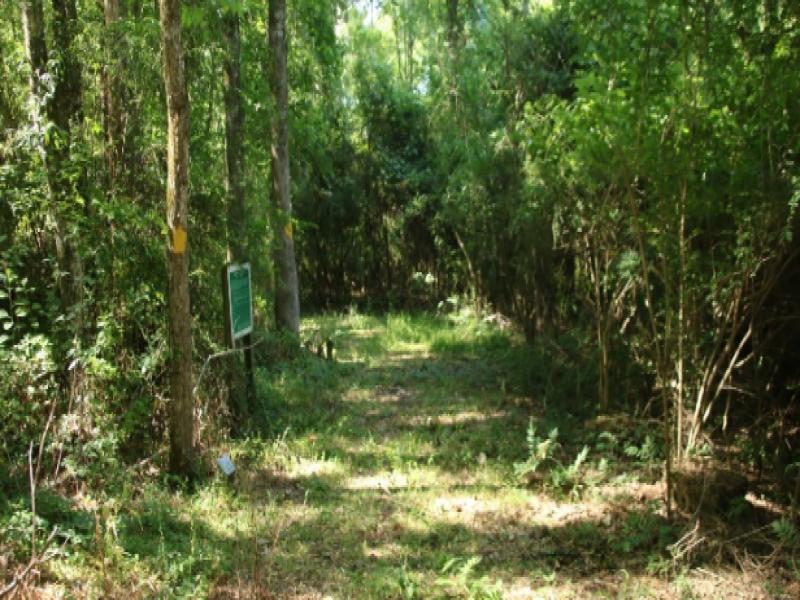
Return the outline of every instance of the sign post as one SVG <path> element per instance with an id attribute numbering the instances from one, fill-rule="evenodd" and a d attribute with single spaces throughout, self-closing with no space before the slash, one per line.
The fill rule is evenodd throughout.
<path id="1" fill-rule="evenodd" d="M 242 338 L 251 334 L 253 326 L 251 271 L 249 262 L 238 265 L 232 264 L 226 265 L 226 273 L 227 319 L 229 327 L 229 340 L 233 343 Z"/>
<path id="2" fill-rule="evenodd" d="M 246 388 L 247 403 L 251 407 L 254 403 L 255 389 L 253 372 L 252 347 L 253 314 L 251 269 L 249 262 L 238 264 L 226 264 L 223 273 L 224 306 L 227 344 L 232 348 L 236 348 L 237 341 L 241 339 L 244 347 L 245 370 L 247 379 Z"/>

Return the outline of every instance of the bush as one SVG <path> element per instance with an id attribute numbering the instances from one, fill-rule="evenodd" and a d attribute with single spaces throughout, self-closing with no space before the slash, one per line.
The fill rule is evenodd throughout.
<path id="1" fill-rule="evenodd" d="M 2 459 L 8 459 L 11 463 L 26 462 L 24 456 L 30 443 L 39 439 L 58 394 L 52 348 L 48 339 L 40 335 L 27 335 L 12 347 L 6 349 L 0 346 L 0 414 L 5 415 L 0 424 L 0 442 L 3 452 Z"/>

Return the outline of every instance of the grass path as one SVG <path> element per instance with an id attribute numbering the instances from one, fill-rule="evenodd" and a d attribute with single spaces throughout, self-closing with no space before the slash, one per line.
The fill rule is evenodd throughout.
<path id="1" fill-rule="evenodd" d="M 295 424 L 258 459 L 239 484 L 248 505 L 265 507 L 258 565 L 249 567 L 250 592 L 261 589 L 283 598 L 577 598 L 680 597 L 684 591 L 716 597 L 730 597 L 732 586 L 721 596 L 700 572 L 671 577 L 664 547 L 679 535 L 661 516 L 660 486 L 651 472 L 610 476 L 594 490 L 582 482 L 548 494 L 521 485 L 512 466 L 526 458 L 526 428 L 530 418 L 545 421 L 542 403 L 513 393 L 504 361 L 513 350 L 507 336 L 488 326 L 422 317 L 391 316 L 382 320 L 363 317 L 307 322 L 306 332 L 337 333 L 337 366 L 321 362 L 284 390 L 290 400 L 281 421 Z M 231 588 L 216 588 L 218 597 L 231 597 Z M 736 576 L 729 583 L 751 592 Z"/>
<path id="2" fill-rule="evenodd" d="M 281 524 L 273 533 L 274 543 L 264 570 L 270 590 L 285 590 L 281 595 L 329 595 L 337 597 L 430 597 L 434 595 L 500 595 L 500 580 L 529 575 L 523 554 L 514 548 L 515 520 L 529 509 L 529 494 L 509 485 L 511 460 L 523 450 L 527 407 L 503 390 L 502 381 L 491 364 L 469 355 L 474 333 L 445 328 L 439 323 L 399 318 L 383 323 L 363 318 L 354 323 L 338 324 L 337 367 L 320 364 L 321 371 L 337 370 L 337 389 L 322 401 L 327 413 L 319 416 L 319 407 L 304 407 L 320 419 L 295 436 L 289 428 L 283 442 L 269 449 L 271 464 L 251 472 L 240 484 L 253 502 L 266 499 Z M 287 511 L 285 503 L 295 504 Z"/>
<path id="3" fill-rule="evenodd" d="M 51 564 L 50 583 L 41 587 L 42 597 L 308 598 L 735 598 L 782 597 L 783 589 L 769 590 L 765 581 L 703 562 L 677 569 L 666 550 L 685 530 L 664 520 L 657 466 L 646 462 L 650 434 L 641 432 L 638 463 L 623 457 L 624 440 L 616 440 L 608 422 L 599 431 L 570 416 L 569 407 L 546 407 L 544 400 L 522 396 L 520 378 L 533 371 L 550 372 L 552 366 L 535 365 L 505 333 L 471 319 L 443 319 L 397 315 L 380 318 L 357 316 L 308 320 L 303 328 L 305 337 L 336 337 L 337 359 L 333 363 L 308 355 L 284 364 L 267 353 L 257 362 L 271 365 L 257 373 L 261 433 L 243 441 L 214 443 L 206 449 L 209 465 L 218 452 L 229 451 L 239 469 L 234 485 L 213 477 L 192 493 L 175 493 L 141 468 L 139 475 L 104 494 L 78 496 L 72 509 L 52 512 L 75 531 L 76 548 Z M 553 424 L 556 414 L 564 442 L 546 485 L 523 486 L 513 467 L 528 457 L 525 432 L 530 421 L 545 433 Z M 584 444 L 588 451 L 580 469 L 569 469 Z"/>

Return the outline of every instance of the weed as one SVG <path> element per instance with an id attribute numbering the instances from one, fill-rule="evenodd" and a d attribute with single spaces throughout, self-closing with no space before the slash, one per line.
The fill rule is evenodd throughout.
<path id="1" fill-rule="evenodd" d="M 619 535 L 612 540 L 611 545 L 617 551 L 627 554 L 642 550 L 654 550 L 659 554 L 675 539 L 675 528 L 655 513 L 655 503 L 650 502 L 644 511 L 628 513 L 622 525 Z"/>
<path id="2" fill-rule="evenodd" d="M 582 468 L 588 456 L 589 450 L 588 446 L 584 446 L 573 461 L 565 466 L 556 457 L 561 447 L 558 441 L 558 428 L 553 428 L 545 439 L 537 435 L 535 424 L 531 418 L 528 428 L 526 439 L 529 457 L 525 462 L 515 464 L 514 469 L 517 477 L 524 479 L 530 484 L 538 480 L 554 490 L 566 490 L 572 493 L 577 492 L 582 485 Z M 550 468 L 545 476 L 539 469 L 544 466 Z"/>
<path id="3" fill-rule="evenodd" d="M 536 431 L 536 425 L 531 417 L 526 434 L 526 440 L 528 451 L 528 457 L 525 462 L 514 464 L 514 470 L 518 477 L 524 478 L 530 481 L 537 473 L 540 467 L 549 463 L 554 463 L 556 453 L 560 446 L 557 440 L 558 436 L 558 429 L 554 428 L 550 431 L 547 437 L 543 438 L 538 435 Z"/>
<path id="4" fill-rule="evenodd" d="M 442 576 L 437 580 L 437 584 L 460 594 L 464 594 L 470 600 L 502 600 L 502 585 L 494 583 L 486 576 L 478 578 L 474 575 L 474 571 L 481 561 L 480 557 L 473 557 L 468 559 L 452 558 L 445 563 L 440 572 Z"/>

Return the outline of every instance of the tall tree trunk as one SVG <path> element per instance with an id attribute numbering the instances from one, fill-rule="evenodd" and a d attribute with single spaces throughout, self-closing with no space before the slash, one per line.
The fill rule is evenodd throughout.
<path id="1" fill-rule="evenodd" d="M 243 134 L 244 113 L 241 99 L 240 68 L 240 26 L 239 17 L 233 10 L 223 14 L 222 25 L 226 49 L 224 62 L 226 169 L 227 220 L 226 227 L 227 249 L 227 260 L 231 263 L 237 263 L 247 259 Z M 249 407 L 242 400 L 244 387 L 236 355 L 231 355 L 228 361 L 228 405 L 232 414 L 235 428 L 240 427 Z M 252 396 L 253 390 L 252 381 L 248 377 L 247 396 Z M 245 362 L 252 361 L 252 352 L 245 351 Z M 252 343 L 249 335 L 243 339 L 246 347 Z M 247 364 L 247 373 L 252 376 L 252 364 Z"/>
<path id="2" fill-rule="evenodd" d="M 459 14 L 459 0 L 447 0 L 447 40 L 448 52 L 450 59 L 450 65 L 453 90 L 451 93 L 457 93 L 457 88 L 458 62 L 463 34 L 463 21 Z"/>
<path id="3" fill-rule="evenodd" d="M 70 161 L 71 130 L 72 124 L 81 119 L 81 77 L 80 66 L 73 52 L 72 45 L 77 25 L 77 13 L 75 0 L 53 0 L 53 26 L 54 52 L 59 62 L 54 91 L 48 110 L 50 119 L 56 127 L 56 136 L 52 135 L 48 154 L 50 161 L 50 177 L 56 204 L 56 221 L 62 246 L 60 261 L 68 274 L 63 286 L 62 296 L 65 312 L 72 311 L 75 319 L 73 326 L 76 332 L 82 327 L 81 315 L 83 267 L 81 258 L 73 242 L 69 237 L 68 223 L 75 220 L 70 218 L 76 193 L 80 191 L 64 167 Z M 85 182 L 79 180 L 78 187 Z"/>
<path id="4" fill-rule="evenodd" d="M 270 0 L 268 21 L 269 41 L 271 52 L 271 82 L 275 103 L 275 110 L 272 122 L 272 168 L 273 200 L 276 205 L 279 229 L 276 253 L 277 272 L 275 309 L 278 327 L 299 334 L 299 293 L 291 217 L 292 211 L 290 192 L 290 173 L 288 131 L 288 92 L 287 69 L 286 0 Z"/>
<path id="5" fill-rule="evenodd" d="M 447 32 L 448 42 L 451 52 L 455 51 L 460 45 L 463 32 L 463 20 L 459 14 L 459 0 L 447 0 Z"/>
<path id="6" fill-rule="evenodd" d="M 10 93 L 13 93 L 9 86 L 3 84 L 0 88 L 0 132 L 18 128 L 18 117 L 16 108 L 10 97 Z M 0 79 L 4 82 L 10 82 L 11 80 L 6 70 L 5 60 L 2 53 L 5 49 L 0 47 Z M 3 161 L 2 149 L 0 149 L 0 161 Z"/>
<path id="7" fill-rule="evenodd" d="M 49 92 L 47 83 L 50 78 L 48 72 L 48 55 L 46 43 L 43 7 L 41 0 L 29 0 L 22 3 L 21 10 L 25 48 L 30 67 L 29 82 L 31 93 L 32 117 L 35 129 L 43 132 L 46 127 L 46 121 L 49 116 Z M 55 227 L 55 244 L 59 274 L 57 279 L 62 300 L 62 308 L 65 304 L 66 295 L 63 274 L 68 272 L 65 257 L 65 226 L 56 205 L 57 201 L 56 192 L 57 186 L 53 167 L 50 163 L 56 161 L 55 157 L 51 157 L 52 143 L 49 143 L 53 136 L 42 136 L 42 141 L 39 146 L 39 150 L 47 180 L 49 199 L 48 214 Z"/>
<path id="8" fill-rule="evenodd" d="M 69 133 L 72 121 L 81 117 L 81 77 L 80 66 L 73 51 L 72 44 L 76 33 L 77 23 L 77 10 L 75 0 L 53 0 L 53 24 L 54 50 L 59 60 L 59 70 L 51 106 L 51 117 L 54 123 L 62 130 Z"/>
<path id="9" fill-rule="evenodd" d="M 70 224 L 77 223 L 82 216 L 76 213 L 79 206 L 75 199 L 82 194 L 86 174 L 81 171 L 77 181 L 73 178 L 74 169 L 67 168 L 70 161 L 72 124 L 81 120 L 81 70 L 73 51 L 72 44 L 77 28 L 77 14 L 75 0 L 53 0 L 53 32 L 55 68 L 48 73 L 49 60 L 45 32 L 44 13 L 41 0 L 31 0 L 22 3 L 22 16 L 25 47 L 31 69 L 30 80 L 34 126 L 41 133 L 40 152 L 48 187 L 48 219 L 54 226 L 54 242 L 56 253 L 57 277 L 62 313 L 65 317 L 66 334 L 72 338 L 72 349 L 78 348 L 84 323 L 83 280 L 83 262 L 74 242 L 75 234 L 70 232 Z M 81 394 L 83 371 L 78 362 L 65 372 L 66 393 L 70 403 Z"/>
<path id="10" fill-rule="evenodd" d="M 122 78 L 123 66 L 120 54 L 120 45 L 125 42 L 118 29 L 122 16 L 123 9 L 120 0 L 104 0 L 103 5 L 106 34 L 106 61 L 102 74 L 104 120 L 106 143 L 106 164 L 109 187 L 112 192 L 117 188 L 120 177 L 120 172 L 126 165 L 124 158 L 124 124 L 123 109 L 125 101 L 125 96 Z"/>
<path id="11" fill-rule="evenodd" d="M 43 9 L 41 0 L 27 0 L 21 5 L 24 40 L 26 52 L 31 69 L 29 82 L 34 102 L 38 103 L 44 100 L 44 76 L 46 72 L 48 58 L 45 37 Z"/>
<path id="12" fill-rule="evenodd" d="M 170 472 L 181 475 L 191 475 L 193 470 L 193 422 L 191 321 L 188 276 L 188 177 L 189 155 L 189 108 L 182 53 L 180 0 L 160 0 L 160 16 L 168 126 L 167 182 L 166 193 L 166 217 L 168 229 L 169 328 L 170 355 L 169 362 L 171 396 L 170 409 Z"/>
<path id="13" fill-rule="evenodd" d="M 58 69 L 53 73 L 48 73 L 48 58 L 42 0 L 30 0 L 22 3 L 22 17 L 25 46 L 31 69 L 30 84 L 34 108 L 33 116 L 37 129 L 45 130 L 45 117 L 56 127 L 41 141 L 40 150 L 48 185 L 49 201 L 48 211 L 55 228 L 54 240 L 59 273 L 58 277 L 62 308 L 65 314 L 74 313 L 73 329 L 77 332 L 81 324 L 79 307 L 82 301 L 82 263 L 74 245 L 68 237 L 70 209 L 77 190 L 64 167 L 69 160 L 71 123 L 80 117 L 81 99 L 81 85 L 80 68 L 71 48 L 76 26 L 76 9 L 74 0 L 53 0 L 53 33 Z"/>
<path id="14" fill-rule="evenodd" d="M 246 224 L 244 174 L 243 127 L 244 115 L 241 98 L 240 69 L 240 26 L 238 14 L 227 12 L 223 17 L 223 30 L 226 47 L 224 64 L 225 108 L 226 173 L 227 213 L 227 246 L 228 262 L 240 261 L 246 258 Z"/>

